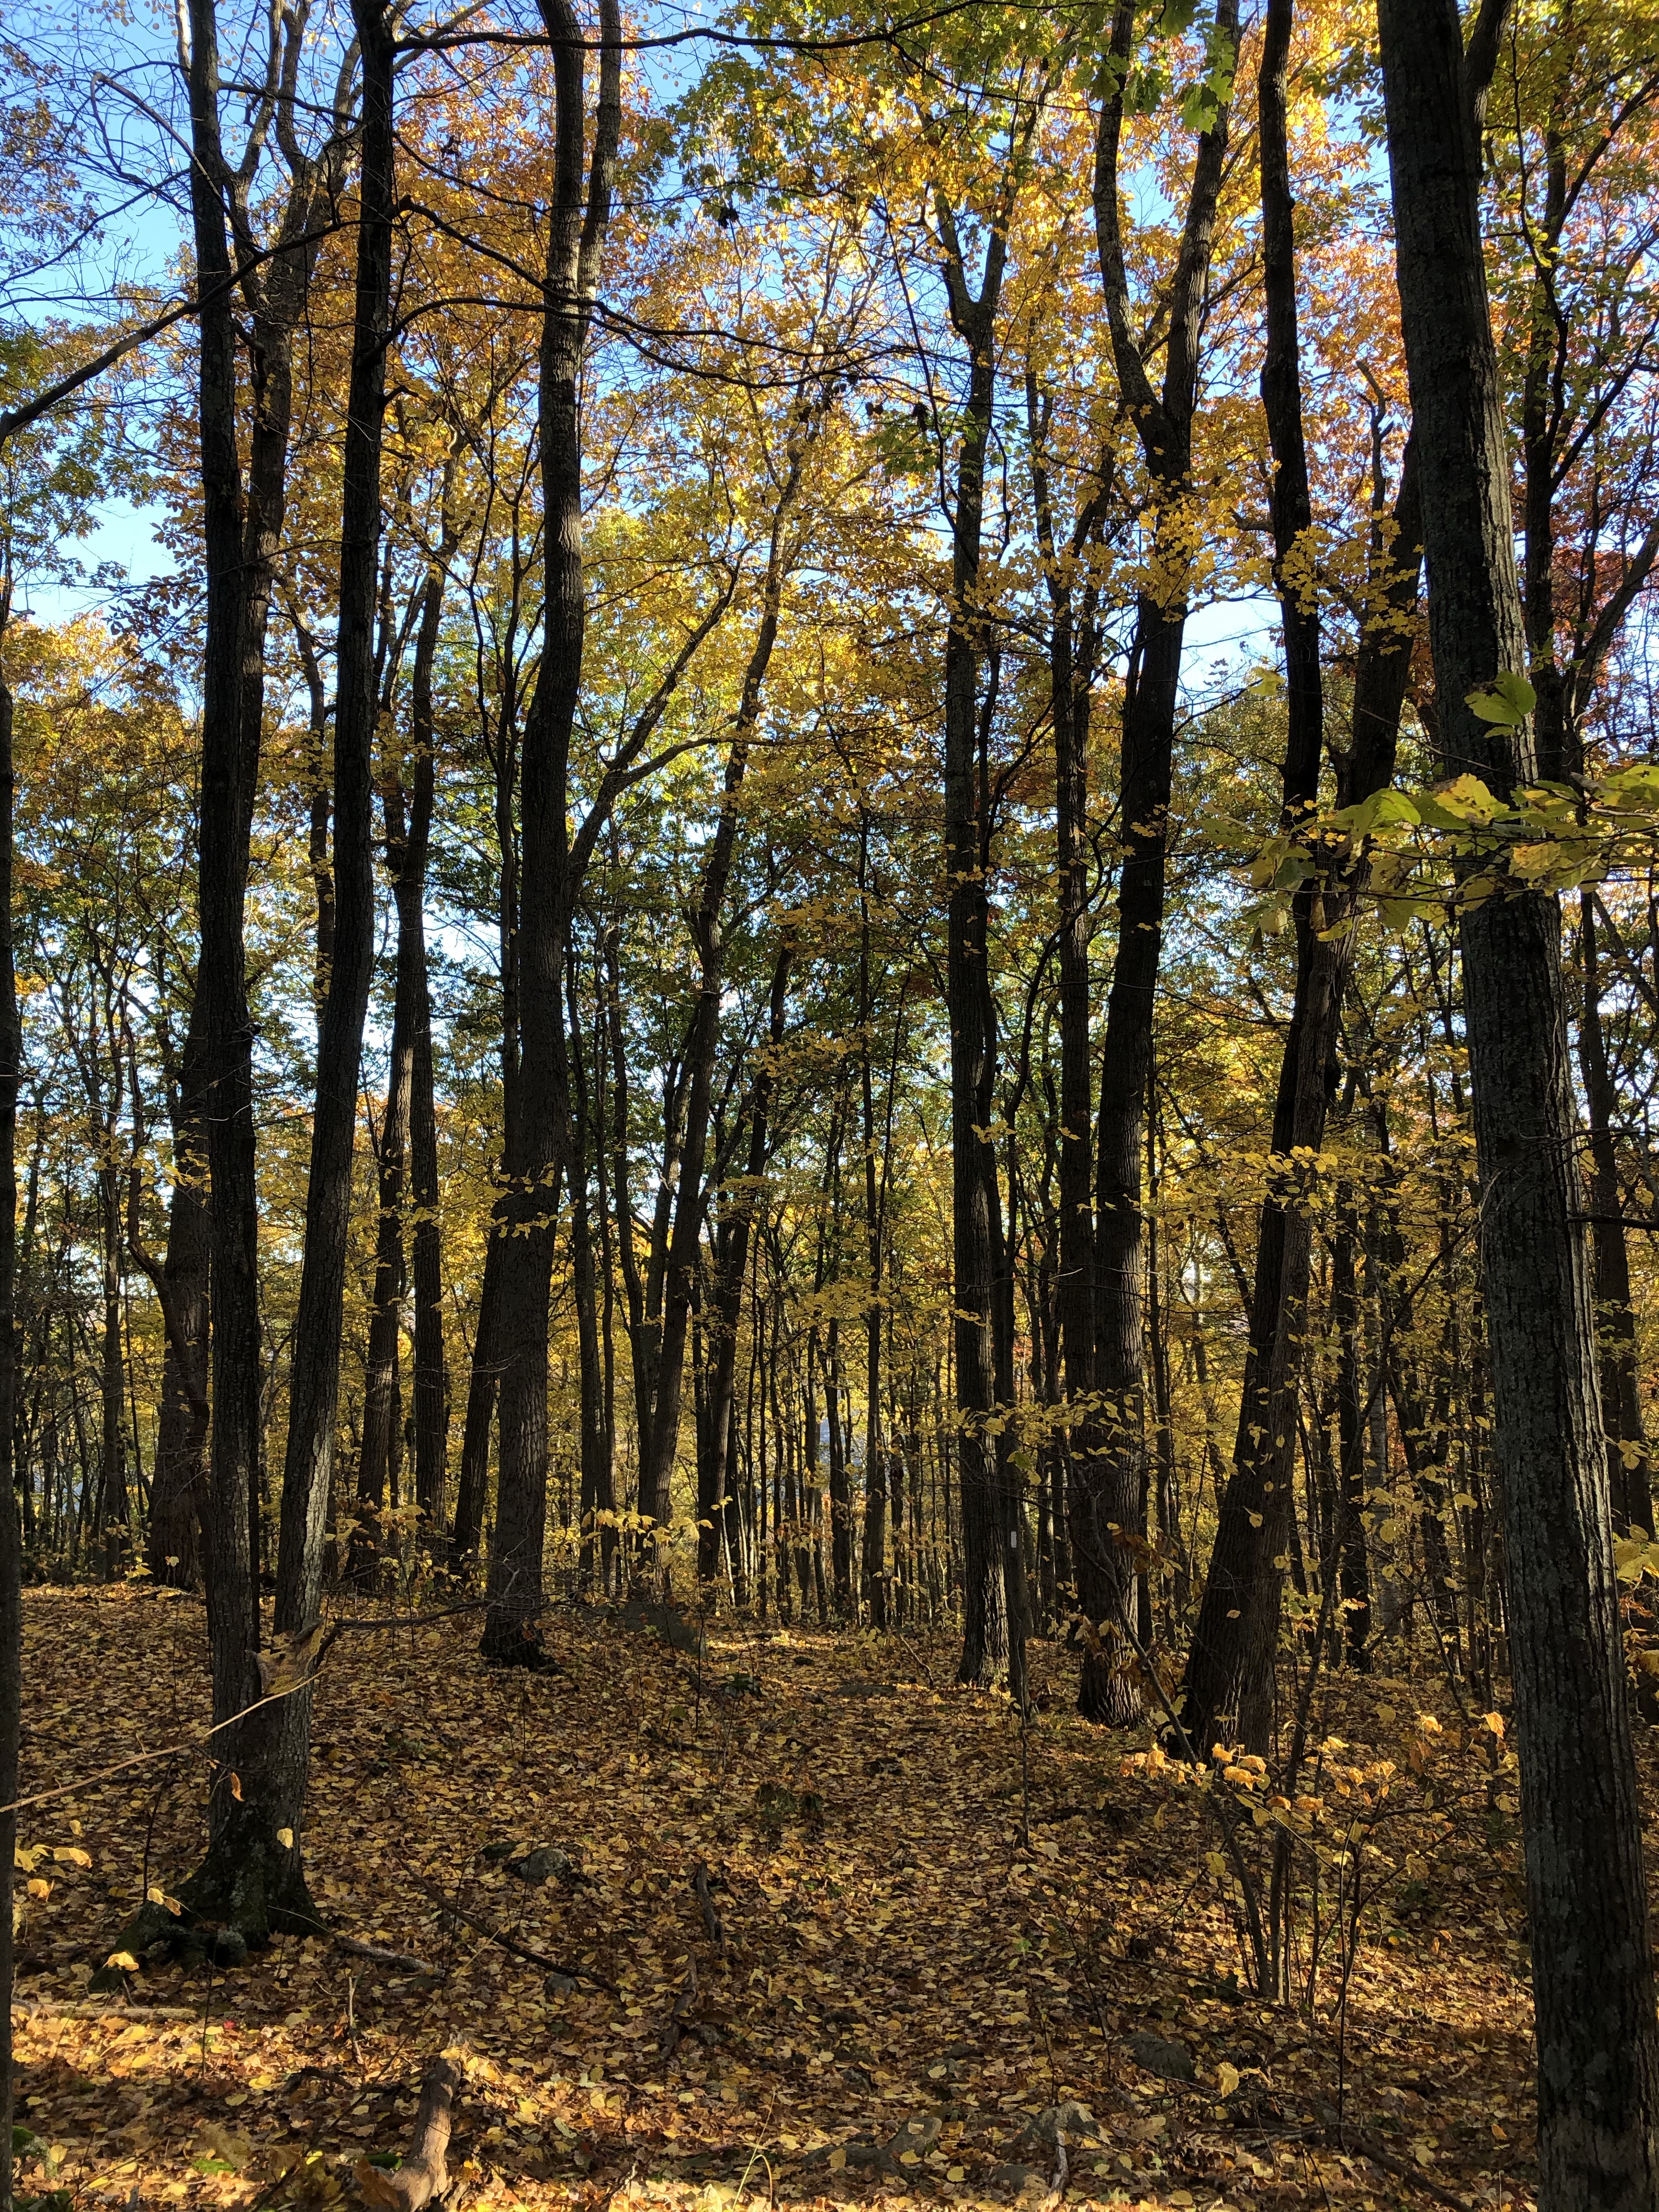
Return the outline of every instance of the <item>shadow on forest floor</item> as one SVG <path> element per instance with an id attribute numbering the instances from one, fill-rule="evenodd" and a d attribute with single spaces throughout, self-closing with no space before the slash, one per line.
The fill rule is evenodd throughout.
<path id="1" fill-rule="evenodd" d="M 1238 1996 L 1239 1948 L 1200 1805 L 1123 1765 L 1138 1743 L 1089 1729 L 1068 1711 L 1074 1661 L 1054 1645 L 1033 1647 L 1039 1710 L 1024 1732 L 1005 1701 L 955 1689 L 948 1643 L 710 1626 L 702 1659 L 592 1612 L 563 1612 L 547 1624 L 556 1672 L 499 1675 L 481 1667 L 471 1620 L 343 1641 L 327 1660 L 318 1696 L 307 1861 L 314 1896 L 341 1934 L 430 1963 L 439 1979 L 288 1939 L 230 1976 L 174 1966 L 131 1976 L 126 2002 L 85 1989 L 147 1884 L 175 1887 L 199 1852 L 206 1763 L 195 1750 L 22 1815 L 21 1843 L 45 1846 L 21 1936 L 19 2121 L 32 2133 L 20 2185 L 67 2204 L 270 2206 L 356 2203 L 359 2160 L 402 2149 L 423 2060 L 448 2047 L 466 2069 L 452 2151 L 468 2207 L 787 2203 L 1054 2203 L 1056 2115 L 1066 2143 L 1068 2203 L 1518 2205 L 1532 2197 L 1529 2017 L 1512 1841 L 1456 1823 L 1370 1909 L 1350 1989 L 1341 2082 L 1332 1975 L 1310 2020 Z M 55 1787 L 199 1728 L 207 1701 L 203 1610 L 195 1600 L 121 1589 L 32 1592 L 27 1601 L 25 1790 Z M 1390 1696 L 1432 1697 L 1376 1680 L 1337 1684 L 1323 1726 L 1386 1753 Z M 691 1879 L 702 1865 L 726 1946 L 717 1952 Z"/>

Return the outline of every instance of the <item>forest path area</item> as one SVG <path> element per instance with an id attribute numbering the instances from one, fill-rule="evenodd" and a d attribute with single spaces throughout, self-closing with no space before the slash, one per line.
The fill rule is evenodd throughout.
<path id="1" fill-rule="evenodd" d="M 1125 1762 L 1142 1744 L 1091 1729 L 1069 1712 L 1076 1659 L 1054 1644 L 1032 1647 L 1038 1710 L 1024 1729 L 1006 1703 L 955 1689 L 948 1643 L 708 1626 L 702 1662 L 597 1611 L 557 1611 L 547 1623 L 556 1672 L 490 1673 L 477 1660 L 473 1619 L 339 1638 L 319 1679 L 307 1856 L 313 1895 L 339 1934 L 410 1958 L 386 1966 L 321 1941 L 283 1940 L 232 1973 L 173 1964 L 129 1975 L 126 2002 L 86 1989 L 148 1887 L 176 1887 L 200 1850 L 207 1763 L 198 1748 L 21 1814 L 20 1849 L 38 1850 L 21 1933 L 17 2021 L 23 2192 L 54 2207 L 350 2204 L 376 2187 L 365 2162 L 404 2147 L 422 2063 L 447 2047 L 465 2070 L 450 2159 L 470 2207 L 851 2202 L 1054 2204 L 1059 2118 L 1066 2202 L 1164 2205 L 1523 2203 L 1532 2197 L 1529 2011 L 1514 1850 L 1487 1808 L 1435 1826 L 1409 1806 L 1375 1832 L 1376 1901 L 1363 1917 L 1341 2057 L 1333 1966 L 1311 2021 L 1238 1994 L 1239 1959 L 1204 1805 Z M 24 1791 L 52 1790 L 200 1731 L 208 1697 L 200 1602 L 120 1589 L 31 1592 L 26 1602 Z M 1337 1687 L 1345 1758 L 1396 1757 L 1400 1686 L 1373 1680 L 1364 1711 Z"/>

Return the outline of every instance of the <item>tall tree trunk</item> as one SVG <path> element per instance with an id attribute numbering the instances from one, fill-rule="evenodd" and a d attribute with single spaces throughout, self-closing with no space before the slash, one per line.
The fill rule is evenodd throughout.
<path id="1" fill-rule="evenodd" d="M 1018 1504 L 1004 1437 L 998 1434 L 997 1314 L 1001 1238 L 1001 1200 L 993 1134 L 998 1051 L 994 1000 L 989 970 L 989 748 L 993 702 L 981 712 L 978 689 L 986 643 L 980 595 L 986 459 L 995 396 L 997 327 L 1017 165 L 1012 148 L 1000 203 L 990 222 L 977 295 L 970 289 L 953 210 L 942 191 L 934 195 L 951 325 L 968 349 L 968 386 L 957 453 L 951 591 L 945 650 L 945 867 L 948 896 L 946 999 L 951 1032 L 952 1189 L 952 1293 L 959 1484 L 964 1547 L 963 1642 L 957 1679 L 988 1687 L 1005 1684 L 1023 1705 L 1025 1687 L 1025 1583 Z"/>
<path id="2" fill-rule="evenodd" d="M 449 1396 L 443 1325 L 442 1241 L 430 990 L 424 921 L 427 869 L 435 791 L 435 732 L 432 681 L 441 621 L 446 568 L 459 538 L 450 508 L 453 468 L 446 471 L 441 535 L 425 589 L 411 678 L 411 797 L 409 830 L 393 878 L 398 919 L 398 987 L 408 978 L 410 1045 L 410 1188 L 412 1212 L 414 1493 L 426 1539 L 438 1557 L 445 1552 Z"/>
<path id="3" fill-rule="evenodd" d="M 1352 957 L 1352 920 L 1367 876 L 1363 837 L 1335 871 L 1306 878 L 1291 902 L 1297 944 L 1295 992 L 1275 1103 L 1273 1181 L 1262 1206 L 1244 1385 L 1233 1463 L 1220 1503 L 1216 1538 L 1188 1660 L 1182 1717 L 1194 1747 L 1206 1753 L 1220 1729 L 1263 1749 L 1271 1729 L 1273 1674 L 1292 1501 L 1297 1386 L 1311 1254 L 1310 1224 L 1297 1182 L 1296 1155 L 1321 1150 L 1336 1079 L 1340 1014 Z M 1375 421 L 1373 518 L 1368 583 L 1379 607 L 1358 641 L 1349 745 L 1335 755 L 1338 802 L 1357 807 L 1391 782 L 1412 651 L 1409 618 L 1416 605 L 1421 562 L 1420 464 L 1414 440 L 1407 446 L 1390 530 L 1383 526 L 1380 415 Z M 1287 741 L 1283 823 L 1291 824 L 1316 802 L 1319 765 L 1294 727 Z M 1345 1572 L 1357 1598 L 1364 1575 L 1363 1542 L 1345 1504 Z M 1364 1449 L 1345 1438 L 1343 1497 L 1358 1496 Z M 1308 687 L 1305 638 L 1300 649 L 1304 719 L 1320 712 L 1318 691 Z M 1290 590 L 1285 595 L 1286 636 L 1304 620 Z M 1274 506 L 1280 562 L 1295 541 Z M 1262 100 L 1267 102 L 1267 49 L 1264 52 Z"/>
<path id="4" fill-rule="evenodd" d="M 404 1186 L 412 1082 L 411 981 L 400 911 L 386 1096 L 378 1147 L 375 1266 L 369 1313 L 361 1440 L 356 1480 L 357 1526 L 350 1545 L 348 1571 L 365 1589 L 374 1586 L 380 1565 L 397 1547 L 384 1518 L 389 1477 L 395 1494 L 401 1462 L 403 1431 L 399 1352 L 406 1274 L 404 1224 Z M 396 878 L 407 836 L 401 787 L 393 774 L 382 800 L 388 866 Z"/>
<path id="5" fill-rule="evenodd" d="M 573 1295 L 577 1314 L 580 1408 L 580 1509 L 585 1577 L 591 1571 L 592 1533 L 597 1522 L 602 1528 L 601 1557 L 607 1573 L 615 1549 L 614 1510 L 614 1437 L 611 1395 L 601 1346 L 600 1296 L 595 1267 L 592 1214 L 590 1158 L 603 1158 L 605 1138 L 597 1109 L 599 1066 L 596 1059 L 591 1084 L 583 1047 L 580 1000 L 573 958 L 568 975 L 572 1092 L 571 1236 Z M 602 988 L 595 963 L 596 987 Z"/>
<path id="6" fill-rule="evenodd" d="M 580 688 L 585 624 L 579 382 L 597 285 L 620 126 L 620 27 L 615 0 L 602 0 L 599 98 L 586 192 L 585 36 L 570 0 L 542 0 L 554 71 L 554 166 L 539 368 L 538 416 L 545 551 L 543 653 L 524 733 L 520 775 L 521 858 L 519 945 L 521 1104 L 508 1140 L 507 1202 L 511 1233 L 501 1240 L 502 1370 L 499 1390 L 498 1498 L 488 1569 L 483 1654 L 495 1662 L 538 1663 L 547 1484 L 547 1358 L 552 1258 L 559 1178 L 569 1156 L 569 1102 L 562 973 L 576 882 L 568 818 L 569 745 Z"/>
<path id="7" fill-rule="evenodd" d="M 872 1006 L 868 867 L 869 816 L 861 811 L 860 860 L 860 928 L 859 978 L 861 1039 L 860 1073 L 865 1166 L 864 1202 L 869 1288 L 866 1322 L 866 1499 L 862 1541 L 861 1577 L 872 1627 L 884 1632 L 890 1623 L 887 1532 L 892 1456 L 883 1420 L 882 1338 L 885 1210 L 891 1159 L 893 1114 L 905 1014 L 902 989 L 896 1014 L 893 1051 L 886 1086 L 884 1124 L 878 1144 L 874 1108 Z M 902 1513 L 895 1511 L 895 1530 Z"/>
<path id="8" fill-rule="evenodd" d="M 257 1271 L 258 1225 L 250 1021 L 246 998 L 243 923 L 250 830 L 244 796 L 256 780 L 258 730 L 243 731 L 243 662 L 247 653 L 247 599 L 242 571 L 243 481 L 236 434 L 237 365 L 218 140 L 219 65 L 214 0 L 192 0 L 188 13 L 188 82 L 193 150 L 191 185 L 196 268 L 205 301 L 199 317 L 198 419 L 207 592 L 201 706 L 201 775 L 198 835 L 198 961 L 193 1024 L 200 1033 L 201 1120 L 208 1132 L 212 1407 L 207 1591 L 214 1719 L 222 1764 L 210 1797 L 210 1861 L 220 1849 L 235 1857 L 243 1809 L 228 1785 L 243 1753 L 245 1733 L 225 1726 L 258 1697 L 259 1616 L 249 1545 L 259 1446 L 261 1356 Z M 228 1886 L 216 1877 L 202 1884 L 204 1905 L 213 1910 Z M 301 1883 L 277 1900 L 309 1911 Z"/>
<path id="9" fill-rule="evenodd" d="M 220 138 L 220 80 L 215 0 L 189 0 L 180 16 L 191 133 L 191 199 L 197 274 L 206 302 L 200 311 L 198 414 L 207 601 L 202 683 L 198 974 L 185 1064 L 184 1121 L 193 1133 L 180 1167 L 193 1180 L 207 1170 L 210 1418 L 207 1597 L 217 1765 L 210 1798 L 209 1857 L 182 1893 L 189 1904 L 259 1940 L 273 1927 L 315 1925 L 297 1854 L 281 1854 L 270 1839 L 282 1816 L 263 1790 L 237 1797 L 231 1778 L 256 1771 L 270 1735 L 269 1721 L 227 1725 L 258 1697 L 258 1548 L 262 1361 L 257 1271 L 258 1211 L 251 1021 L 245 988 L 244 911 L 263 720 L 265 624 L 283 520 L 292 404 L 292 341 L 307 302 L 321 234 L 317 212 L 336 197 L 349 145 L 353 58 L 336 79 L 331 133 L 318 157 L 301 155 L 290 131 L 293 71 L 304 18 L 272 18 L 270 71 L 290 176 L 274 254 L 261 270 L 247 212 L 258 158 L 231 168 Z M 234 238 L 240 290 L 250 302 L 248 361 L 252 406 L 245 489 L 239 448 L 235 304 L 230 293 Z"/>
<path id="10" fill-rule="evenodd" d="M 200 1106 L 200 1075 L 193 1066 L 183 1077 L 173 1132 L 174 1176 L 169 1201 L 167 1238 L 162 1262 L 165 1291 L 181 1322 L 177 1339 L 170 1328 L 164 1341 L 146 1557 L 151 1576 L 162 1583 L 185 1589 L 197 1588 L 201 1576 L 204 1466 L 209 1418 L 207 1345 L 209 1220 L 205 1182 L 205 1131 L 197 1113 L 186 1115 L 184 1097 Z"/>
<path id="11" fill-rule="evenodd" d="M 1054 744 L 1060 1071 L 1058 1125 L 1058 1267 L 1055 1303 L 1066 1396 L 1076 1407 L 1088 1408 L 1095 1386 L 1094 1281 L 1096 1266 L 1091 1137 L 1093 1120 L 1089 897 L 1088 772 L 1096 639 L 1093 589 L 1087 586 L 1079 617 L 1072 581 L 1073 563 L 1060 558 L 1047 461 L 1047 434 L 1053 405 L 1028 372 L 1027 404 L 1036 522 L 1049 604 L 1049 699 Z M 1079 515 L 1069 550 L 1074 556 L 1096 525 L 1109 492 L 1109 463 L 1103 456 L 1093 494 Z M 1070 1567 L 1064 1498 L 1051 1498 L 1057 1582 L 1070 1578 L 1060 1568 L 1062 1547 Z M 1058 1491 L 1073 1455 L 1070 1431 L 1060 1450 L 1050 1454 L 1051 1481 Z"/>
<path id="12" fill-rule="evenodd" d="M 1162 939 L 1174 736 L 1187 609 L 1192 440 L 1202 317 L 1227 141 L 1227 106 L 1198 142 L 1170 301 L 1162 392 L 1154 389 L 1133 332 L 1118 200 L 1123 75 L 1133 51 L 1135 10 L 1130 0 L 1119 0 L 1110 49 L 1119 69 L 1102 108 L 1097 138 L 1094 204 L 1103 289 L 1120 383 L 1136 418 L 1155 498 L 1153 568 L 1172 578 L 1164 592 L 1139 593 L 1122 718 L 1119 807 L 1122 834 L 1117 944 L 1109 998 L 1097 1129 L 1093 1385 L 1103 1410 L 1078 1431 L 1071 1502 L 1073 1547 L 1082 1610 L 1110 1632 L 1126 1623 L 1133 1586 L 1133 1555 L 1117 1544 L 1115 1531 L 1137 1531 L 1146 1484 L 1144 1337 L 1141 1308 L 1143 1128 Z M 1110 1725 L 1132 1725 L 1141 1710 L 1138 1678 L 1110 1632 L 1085 1656 L 1079 1710 Z M 1212 66 L 1230 71 L 1237 43 L 1237 0 L 1219 0 Z"/>
<path id="13" fill-rule="evenodd" d="M 491 1431 L 501 1368 L 503 1322 L 502 1291 L 506 1252 L 505 1211 L 499 1202 L 493 1211 L 485 1253 L 464 1424 L 453 1540 L 453 1553 L 459 1562 L 477 1556 L 482 1545 L 488 1496 Z"/>
<path id="14" fill-rule="evenodd" d="M 1659 2033 L 1595 1365 L 1594 1304 L 1583 1243 L 1556 896 L 1518 884 L 1462 917 L 1462 940 L 1497 1460 L 1504 1486 L 1507 1602 L 1532 1944 L 1541 2212 L 1650 2210 L 1659 2190 Z M 1474 772 L 1503 799 L 1536 775 L 1530 732 L 1477 717 L 1467 698 L 1527 663 L 1516 566 L 1502 387 L 1490 326 L 1480 234 L 1478 143 L 1455 0 L 1381 0 L 1379 24 L 1404 338 L 1423 475 L 1424 534 L 1440 738 L 1449 773 Z"/>
<path id="15" fill-rule="evenodd" d="M 362 176 L 352 352 L 343 464 L 335 753 L 337 945 L 319 1037 L 317 1084 L 299 1304 L 295 1328 L 274 1625 L 278 1638 L 302 1634 L 318 1616 L 335 1443 L 342 1309 L 362 1036 L 373 962 L 374 906 L 371 851 L 372 754 L 376 717 L 374 631 L 380 523 L 380 455 L 391 275 L 393 173 L 392 25 L 378 0 L 362 0 L 355 13 L 362 68 Z M 198 1911 L 214 1910 L 255 1941 L 274 1926 L 318 1924 L 304 1883 L 302 1841 L 312 1698 L 307 1691 L 266 1707 L 241 1729 L 237 1750 L 240 1795 L 189 1894 Z M 255 1450 L 249 1473 L 258 1468 L 258 1385 L 262 1363 L 254 1361 Z M 251 744 L 251 682 L 242 721 Z"/>
<path id="16" fill-rule="evenodd" d="M 754 1074 L 750 1104 L 750 1143 L 744 1188 L 728 1201 L 716 1243 L 716 1268 L 711 1316 L 714 1350 L 709 1388 L 710 1452 L 700 1468 L 702 1481 L 698 1503 L 698 1574 L 705 1584 L 713 1581 L 718 1571 L 720 1537 L 723 1522 L 737 1535 L 736 1518 L 731 1514 L 731 1440 L 734 1414 L 738 1339 L 755 1214 L 763 1203 L 761 1186 L 769 1153 L 770 1104 L 776 1081 L 776 1060 L 781 1046 L 792 943 L 787 931 L 774 967 L 769 992 L 768 1046 Z M 734 1577 L 740 1580 L 735 1542 L 732 1550 Z M 751 1359 L 760 1358 L 762 1348 L 757 1341 L 751 1347 Z"/>
<path id="17" fill-rule="evenodd" d="M 123 1309 L 121 1212 L 118 1174 L 112 1157 L 99 1174 L 101 1255 L 102 1326 L 100 1347 L 100 1452 L 99 1521 L 106 1540 L 106 1571 L 112 1576 L 120 1558 L 129 1517 L 125 1409 L 125 1382 L 123 1343 Z M 112 1151 L 115 1133 L 111 1130 L 107 1141 Z"/>
<path id="18" fill-rule="evenodd" d="M 1617 1103 L 1601 1013 L 1601 986 L 1594 891 L 1581 892 L 1580 948 L 1583 1001 L 1578 1031 L 1578 1054 L 1588 1111 L 1591 1229 L 1601 1411 L 1608 1456 L 1609 1491 L 1619 1532 L 1652 1528 L 1651 1466 L 1640 1401 L 1638 1358 L 1620 1182 L 1612 1127 Z"/>

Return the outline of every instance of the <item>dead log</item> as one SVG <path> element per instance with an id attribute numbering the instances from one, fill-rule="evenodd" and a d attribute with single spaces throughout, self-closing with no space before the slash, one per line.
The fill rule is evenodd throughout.
<path id="1" fill-rule="evenodd" d="M 336 1948 L 349 1955 L 402 1972 L 440 1980 L 444 1978 L 439 1968 L 413 1954 L 371 1944 L 358 1939 L 337 1934 L 333 1937 Z"/>
<path id="2" fill-rule="evenodd" d="M 392 2212 L 416 2212 L 442 2199 L 450 2186 L 447 2160 L 452 2125 L 453 2100 L 464 2080 L 459 2067 L 445 2057 L 431 2059 L 425 2068 L 410 2143 L 400 2166 L 390 2173 L 362 2160 L 355 2175 L 365 2200 Z"/>

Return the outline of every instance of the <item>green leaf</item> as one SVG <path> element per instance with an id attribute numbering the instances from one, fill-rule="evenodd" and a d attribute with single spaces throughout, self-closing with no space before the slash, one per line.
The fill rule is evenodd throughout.
<path id="1" fill-rule="evenodd" d="M 1472 690 L 1466 695 L 1466 702 L 1479 718 L 1495 726 L 1516 727 L 1523 723 L 1536 706 L 1536 691 L 1525 678 L 1504 670 L 1496 676 L 1491 691 Z"/>

